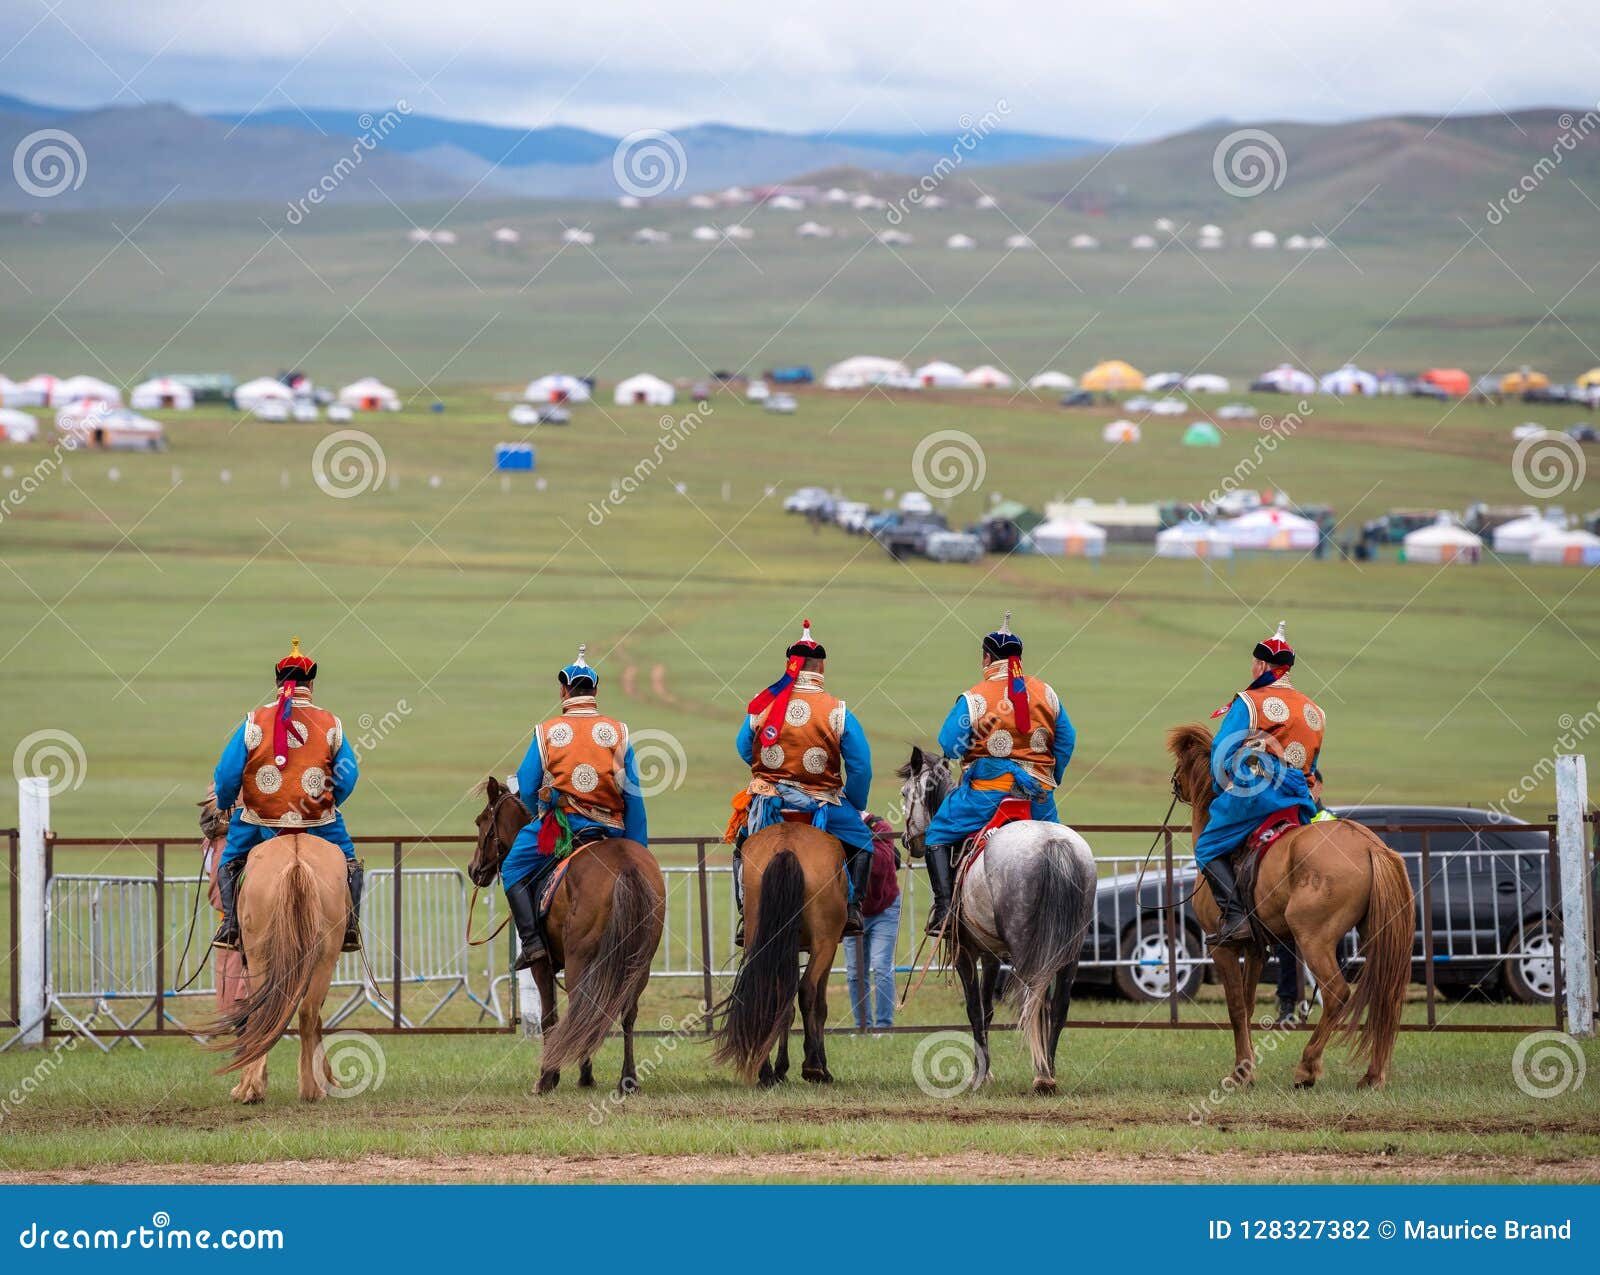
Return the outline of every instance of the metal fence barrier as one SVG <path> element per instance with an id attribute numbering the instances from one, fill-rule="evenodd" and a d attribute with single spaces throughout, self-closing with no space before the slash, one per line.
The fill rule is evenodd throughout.
<path id="1" fill-rule="evenodd" d="M 168 873 L 171 850 L 193 863 L 194 843 L 167 839 L 52 838 L 46 843 L 48 1034 L 82 1033 L 102 1046 L 197 1029 L 178 1014 L 185 1001 L 212 995 L 215 983 L 203 962 L 212 918 L 198 876 Z M 510 1031 L 517 1021 L 515 984 L 509 973 L 516 937 L 474 948 L 467 943 L 473 890 L 460 868 L 405 866 L 408 851 L 443 849 L 464 858 L 472 837 L 356 839 L 370 865 L 386 849 L 389 866 L 369 866 L 361 918 L 366 952 L 341 957 L 332 985 L 345 995 L 328 1019 L 335 1026 L 366 1008 L 383 1015 L 389 1031 Z M 1515 964 L 1528 990 L 1553 1002 L 1552 1019 L 1562 1027 L 1559 883 L 1553 831 L 1522 825 L 1548 843 L 1538 848 L 1497 849 L 1473 835 L 1471 849 L 1433 850 L 1432 837 L 1473 831 L 1461 824 L 1378 828 L 1392 843 L 1403 836 L 1417 907 L 1416 967 L 1425 991 L 1427 1027 L 1448 1030 L 1530 1030 L 1547 1024 L 1440 1024 L 1438 985 L 1468 983 Z M 1189 901 L 1195 878 L 1192 856 L 1173 849 L 1182 827 L 1080 824 L 1080 833 L 1154 836 L 1155 854 L 1099 856 L 1100 888 L 1078 975 L 1082 981 L 1116 982 L 1123 994 L 1167 1004 L 1167 1013 L 1141 1019 L 1074 1019 L 1074 1026 L 1217 1028 L 1225 1022 L 1181 1016 L 1180 1007 L 1210 966 Z M 654 978 L 698 980 L 707 1005 L 737 965 L 734 899 L 726 849 L 712 838 L 662 838 L 656 846 L 693 848 L 694 863 L 663 867 L 667 888 L 665 927 L 652 968 Z M 54 871 L 56 851 L 85 848 L 154 857 L 153 874 Z M 919 872 L 902 869 L 896 971 L 906 974 L 920 937 Z M 17 1005 L 16 837 L 11 840 L 11 1028 L 20 1026 Z M 478 1008 L 473 1023 L 439 1024 L 438 1017 L 459 996 Z M 478 933 L 489 934 L 502 903 L 493 888 L 482 892 Z M 1343 958 L 1354 966 L 1363 959 L 1355 933 L 1346 937 Z"/>

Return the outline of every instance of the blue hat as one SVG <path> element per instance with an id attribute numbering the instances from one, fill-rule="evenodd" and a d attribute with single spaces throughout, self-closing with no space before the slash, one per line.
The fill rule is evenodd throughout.
<path id="1" fill-rule="evenodd" d="M 986 635 L 982 644 L 984 653 L 996 659 L 1022 655 L 1023 643 L 1019 636 L 1012 632 L 1010 626 L 1011 613 L 1007 610 L 1001 628 Z"/>
<path id="2" fill-rule="evenodd" d="M 570 690 L 577 691 L 580 683 L 586 683 L 589 691 L 597 690 L 598 684 L 598 673 L 586 662 L 586 644 L 580 644 L 575 660 L 560 671 L 559 680 L 562 686 Z"/>

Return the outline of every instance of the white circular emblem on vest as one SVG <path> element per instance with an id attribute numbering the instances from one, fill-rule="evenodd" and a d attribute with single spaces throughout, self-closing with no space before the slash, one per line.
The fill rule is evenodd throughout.
<path id="1" fill-rule="evenodd" d="M 1060 708 L 1060 702 L 1058 694 L 1053 687 L 1047 684 L 1045 688 L 1046 694 L 1046 700 L 1053 712 L 1059 712 Z"/>
<path id="2" fill-rule="evenodd" d="M 317 798 L 321 796 L 327 787 L 327 776 L 325 771 L 317 767 L 309 767 L 303 773 L 301 779 L 301 785 L 305 793 L 312 798 Z"/>
<path id="3" fill-rule="evenodd" d="M 844 730 L 847 711 L 845 705 L 841 704 L 831 709 L 827 719 L 829 728 L 835 736 L 842 735 Z"/>
<path id="4" fill-rule="evenodd" d="M 327 730 L 326 737 L 330 750 L 336 753 L 341 749 L 343 741 L 342 724 L 336 720 L 335 724 Z"/>
<path id="5" fill-rule="evenodd" d="M 615 726 L 608 722 L 602 721 L 594 724 L 591 731 L 591 737 L 594 743 L 603 748 L 610 749 L 615 747 L 619 740 L 619 734 Z"/>
<path id="6" fill-rule="evenodd" d="M 266 764 L 257 769 L 255 776 L 255 784 L 259 791 L 269 794 L 277 792 L 282 785 L 282 773 L 275 765 Z"/>
<path id="7" fill-rule="evenodd" d="M 1013 740 L 1010 732 L 1004 729 L 996 729 L 989 736 L 985 742 L 985 748 L 990 755 L 999 758 L 1009 757 L 1013 750 Z"/>
<path id="8" fill-rule="evenodd" d="M 988 710 L 988 703 L 982 695 L 976 692 L 969 692 L 965 694 L 967 716 L 969 720 L 969 725 L 977 722 L 985 716 Z"/>
<path id="9" fill-rule="evenodd" d="M 302 818 L 298 811 L 291 809 L 282 816 L 282 823 L 286 825 L 298 825 L 302 823 Z"/>
<path id="10" fill-rule="evenodd" d="M 244 741 L 247 748 L 253 749 L 259 746 L 263 739 L 263 730 L 257 722 L 252 719 L 245 722 Z"/>
<path id="11" fill-rule="evenodd" d="M 582 763 L 575 768 L 572 775 L 572 782 L 575 789 L 580 792 L 587 793 L 594 791 L 599 785 L 599 775 L 594 767 L 586 763 Z"/>
<path id="12" fill-rule="evenodd" d="M 309 730 L 305 723 L 297 720 L 292 720 L 287 724 L 286 739 L 289 747 L 298 747 L 304 744 L 309 736 Z"/>
<path id="13" fill-rule="evenodd" d="M 1307 759 L 1305 747 L 1298 741 L 1292 741 L 1284 748 L 1284 759 L 1291 765 L 1297 768 L 1303 768 Z"/>
<path id="14" fill-rule="evenodd" d="M 806 724 L 811 719 L 811 708 L 809 704 L 800 699 L 791 699 L 786 709 L 785 720 L 790 725 L 801 726 Z"/>
<path id="15" fill-rule="evenodd" d="M 1290 710 L 1286 702 L 1277 696 L 1268 696 L 1263 701 L 1262 708 L 1263 714 L 1269 721 L 1280 724 L 1287 722 L 1290 716 Z"/>
<path id="16" fill-rule="evenodd" d="M 1304 707 L 1303 713 L 1306 723 L 1314 730 L 1322 730 L 1323 722 L 1323 717 L 1320 711 L 1314 704 L 1307 702 Z"/>
<path id="17" fill-rule="evenodd" d="M 547 742 L 554 747 L 564 747 L 571 743 L 573 738 L 573 731 L 571 726 L 564 722 L 558 722 L 547 731 Z"/>
<path id="18" fill-rule="evenodd" d="M 827 751 L 820 747 L 813 747 L 805 750 L 802 759 L 803 766 L 808 773 L 819 775 L 825 773 L 828 766 L 829 759 Z"/>
<path id="19" fill-rule="evenodd" d="M 1030 736 L 1030 745 L 1033 751 L 1042 753 L 1048 751 L 1050 746 L 1050 735 L 1048 730 L 1042 726 L 1033 730 Z"/>
<path id="20" fill-rule="evenodd" d="M 783 750 L 776 744 L 764 747 L 760 751 L 760 760 L 763 766 L 771 770 L 776 770 L 781 768 L 785 759 Z"/>

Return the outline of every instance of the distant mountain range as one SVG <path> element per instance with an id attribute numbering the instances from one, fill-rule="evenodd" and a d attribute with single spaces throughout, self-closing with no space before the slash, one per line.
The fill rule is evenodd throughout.
<path id="1" fill-rule="evenodd" d="M 8 152 L 41 126 L 65 129 L 83 145 L 89 175 L 82 185 L 52 198 L 52 208 L 114 206 L 158 201 L 298 199 L 344 159 L 343 173 L 329 198 L 351 200 L 481 197 L 612 198 L 621 193 L 612 166 L 621 138 L 567 125 L 524 129 L 410 113 L 324 109 L 197 115 L 169 103 L 75 111 L 0 94 L 0 143 Z M 908 173 L 929 169 L 957 147 L 961 137 L 867 132 L 793 134 L 707 123 L 671 131 L 684 154 L 681 183 L 662 193 L 681 196 L 728 186 L 771 183 L 798 173 L 829 168 Z M 1104 150 L 1106 145 L 1088 139 L 993 131 L 963 156 L 963 167 L 1061 160 Z M 0 208 L 41 207 L 43 202 L 9 181 L 0 186 Z M 359 138 L 382 135 L 372 149 L 360 148 L 360 166 L 349 168 Z"/>

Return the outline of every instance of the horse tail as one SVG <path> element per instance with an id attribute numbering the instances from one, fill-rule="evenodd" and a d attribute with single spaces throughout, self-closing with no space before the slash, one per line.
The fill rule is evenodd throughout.
<path id="1" fill-rule="evenodd" d="M 545 1036 L 540 1066 L 543 1071 L 554 1071 L 574 1060 L 592 1056 L 647 976 L 656 940 L 653 897 L 638 867 L 629 863 L 614 880 L 611 896 L 611 909 L 594 954 L 584 966 L 577 981 L 568 988 L 568 1012 Z"/>
<path id="2" fill-rule="evenodd" d="M 1038 860 L 1040 871 L 1029 910 L 1035 924 L 1014 941 L 1007 934 L 1014 985 L 1019 1004 L 1018 1016 L 1037 1074 L 1047 1074 L 1051 1068 L 1049 1032 L 1052 980 L 1060 974 L 1070 979 L 1075 975 L 1095 901 L 1093 869 L 1064 842 L 1053 837 L 1042 844 Z"/>
<path id="3" fill-rule="evenodd" d="M 745 953 L 728 997 L 716 1008 L 724 1017 L 714 1036 L 714 1059 L 720 1063 L 731 1063 L 746 1082 L 754 1080 L 762 1064 L 791 1022 L 798 991 L 802 917 L 806 900 L 804 871 L 794 851 L 782 848 L 770 860 L 761 877 L 756 926 L 746 943 Z"/>
<path id="4" fill-rule="evenodd" d="M 233 1048 L 233 1058 L 218 1074 L 235 1071 L 263 1059 L 284 1033 L 296 1009 L 306 995 L 321 959 L 326 938 L 316 895 L 316 882 L 312 870 L 297 853 L 282 877 L 276 907 L 272 909 L 259 947 L 250 954 L 265 972 L 252 994 L 220 1019 L 207 1048 L 219 1051 Z"/>
<path id="5" fill-rule="evenodd" d="M 1399 1027 L 1404 995 L 1410 981 L 1416 919 L 1413 892 L 1403 858 L 1375 836 L 1369 833 L 1372 877 L 1363 935 L 1365 963 L 1339 1016 L 1341 1039 L 1347 1042 L 1357 1037 L 1354 1058 L 1367 1062 L 1369 1071 L 1386 1073 Z"/>

